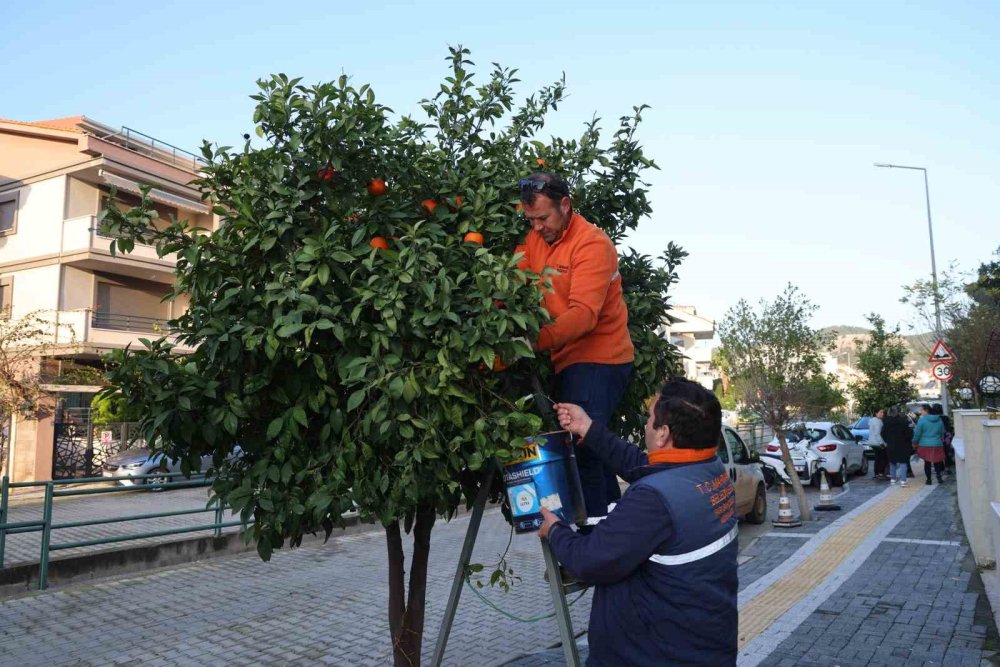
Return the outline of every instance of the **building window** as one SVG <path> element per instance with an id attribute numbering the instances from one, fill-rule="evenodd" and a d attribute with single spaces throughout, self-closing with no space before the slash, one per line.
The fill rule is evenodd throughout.
<path id="1" fill-rule="evenodd" d="M 12 193 L 0 194 L 0 235 L 8 235 L 16 232 L 16 228 L 18 204 L 18 193 Z"/>
<path id="2" fill-rule="evenodd" d="M 0 318 L 5 319 L 9 319 L 12 307 L 12 297 L 13 277 L 0 278 Z"/>

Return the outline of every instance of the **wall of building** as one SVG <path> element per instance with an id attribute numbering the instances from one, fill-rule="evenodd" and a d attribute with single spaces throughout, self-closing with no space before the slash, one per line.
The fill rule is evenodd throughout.
<path id="1" fill-rule="evenodd" d="M 35 136 L 31 137 L 19 134 L 0 132 L 0 186 L 6 183 L 31 177 L 87 160 L 89 156 L 81 154 L 76 140 L 62 141 Z"/>
<path id="2" fill-rule="evenodd" d="M 18 209 L 15 234 L 0 236 L 0 261 L 4 264 L 34 258 L 57 255 L 60 248 L 60 234 L 63 217 L 65 197 L 66 177 L 60 176 L 18 188 Z"/>
<path id="3" fill-rule="evenodd" d="M 98 188 L 91 184 L 76 178 L 67 177 L 67 194 L 65 210 L 67 219 L 90 215 L 96 215 L 99 211 L 99 202 L 100 194 Z"/>
<path id="4" fill-rule="evenodd" d="M 92 309 L 94 305 L 95 285 L 95 277 L 94 272 L 72 266 L 64 265 L 60 283 L 60 310 Z"/>
<path id="5" fill-rule="evenodd" d="M 53 314 L 58 308 L 58 300 L 60 280 L 60 265 L 53 264 L 45 266 L 11 272 L 3 275 L 10 275 L 13 279 L 12 302 L 12 317 L 18 318 L 36 311 L 46 311 Z"/>

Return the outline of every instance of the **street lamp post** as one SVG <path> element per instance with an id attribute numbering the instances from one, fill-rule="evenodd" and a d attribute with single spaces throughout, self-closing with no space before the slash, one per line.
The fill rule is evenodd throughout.
<path id="1" fill-rule="evenodd" d="M 886 168 L 895 168 L 922 171 L 924 176 L 926 206 L 930 246 L 932 273 L 932 286 L 934 297 L 936 328 L 936 336 L 938 340 L 943 340 L 940 305 L 941 301 L 937 277 L 935 252 L 927 171 L 927 168 L 884 163 L 875 163 L 875 167 Z M 939 380 L 939 385 L 942 401 L 943 414 L 949 414 L 949 398 L 947 382 Z"/>

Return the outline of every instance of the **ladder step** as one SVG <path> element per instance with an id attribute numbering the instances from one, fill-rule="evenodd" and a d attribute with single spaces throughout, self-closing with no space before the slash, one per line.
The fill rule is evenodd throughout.
<path id="1" fill-rule="evenodd" d="M 566 595 L 586 590 L 591 586 L 582 582 L 577 581 L 573 581 L 568 583 L 564 583 L 562 587 L 563 594 Z"/>

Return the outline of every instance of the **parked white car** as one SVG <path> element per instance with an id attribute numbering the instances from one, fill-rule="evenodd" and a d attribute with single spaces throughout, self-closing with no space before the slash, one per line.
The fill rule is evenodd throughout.
<path id="1" fill-rule="evenodd" d="M 766 486 L 759 456 L 750 450 L 735 431 L 727 426 L 722 426 L 718 448 L 718 456 L 728 471 L 736 492 L 736 515 L 751 523 L 760 524 L 766 520 L 767 508 Z"/>
<path id="2" fill-rule="evenodd" d="M 866 474 L 868 470 L 868 458 L 864 455 L 864 446 L 855 441 L 848 428 L 841 424 L 830 422 L 808 422 L 794 426 L 786 435 L 793 463 L 800 478 L 818 486 L 820 469 L 825 470 L 832 485 L 843 486 L 849 474 L 855 473 Z M 780 453 L 780 447 L 776 437 L 765 447 L 768 453 Z"/>

